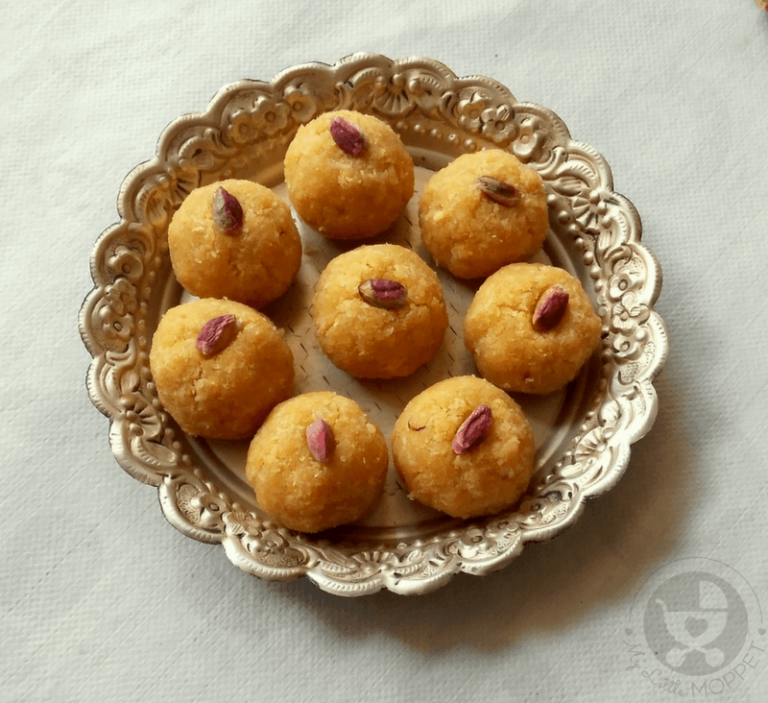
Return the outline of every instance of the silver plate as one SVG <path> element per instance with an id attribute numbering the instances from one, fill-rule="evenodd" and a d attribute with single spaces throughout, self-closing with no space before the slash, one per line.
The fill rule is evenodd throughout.
<path id="1" fill-rule="evenodd" d="M 526 542 L 550 540 L 579 517 L 586 499 L 611 489 L 628 465 L 631 444 L 651 429 L 658 408 L 653 382 L 667 358 L 668 338 L 663 321 L 653 309 L 661 287 L 661 270 L 653 254 L 640 243 L 641 223 L 630 201 L 613 191 L 611 171 L 600 153 L 574 140 L 555 113 L 539 105 L 518 102 L 504 86 L 486 77 L 459 78 L 441 63 L 427 58 L 392 59 L 359 53 L 333 65 L 307 64 L 285 70 L 268 83 L 246 80 L 222 88 L 203 113 L 179 117 L 162 133 L 155 158 L 136 167 L 124 180 L 118 199 L 120 222 L 103 232 L 90 259 L 95 286 L 82 305 L 79 321 L 81 334 L 92 356 L 87 385 L 93 404 L 111 420 L 110 445 L 120 465 L 138 480 L 158 487 L 162 509 L 173 526 L 196 540 L 222 544 L 233 564 L 268 581 L 307 576 L 324 591 L 349 597 L 386 589 L 403 594 L 425 593 L 441 586 L 459 571 L 481 575 L 500 569 L 520 553 Z M 191 189 L 224 178 L 247 178 L 285 193 L 281 175 L 284 154 L 299 125 L 326 111 L 342 108 L 371 113 L 390 124 L 399 134 L 417 164 L 417 192 L 400 220 L 378 240 L 408 245 L 433 263 L 420 242 L 416 213 L 419 194 L 430 174 L 461 154 L 492 146 L 510 151 L 540 172 L 548 192 L 550 231 L 539 259 L 565 268 L 582 281 L 603 321 L 603 345 L 566 390 L 541 398 L 517 397 L 532 422 L 537 444 L 537 472 L 522 503 L 513 511 L 470 522 L 453 519 L 409 501 L 391 473 L 378 509 L 362 523 L 318 535 L 299 534 L 274 524 L 261 512 L 244 478 L 245 443 L 209 442 L 184 435 L 160 405 L 147 362 L 152 336 L 162 312 L 187 297 L 172 274 L 166 245 L 169 219 Z M 399 411 L 413 395 L 443 377 L 476 372 L 461 339 L 462 319 L 475 289 L 439 270 L 450 313 L 450 330 L 435 360 L 408 379 L 378 383 L 353 379 L 331 365 L 318 349 L 308 311 L 313 285 L 326 262 L 345 248 L 302 226 L 304 257 L 299 277 L 288 293 L 265 310 L 287 333 L 297 365 L 296 393 L 329 388 L 356 399 L 388 436 Z"/>

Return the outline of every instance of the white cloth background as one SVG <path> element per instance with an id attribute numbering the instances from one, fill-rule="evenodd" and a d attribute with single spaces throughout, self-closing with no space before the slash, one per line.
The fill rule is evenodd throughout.
<path id="1" fill-rule="evenodd" d="M 749 0 L 621 2 L 617 0 L 426 2 L 153 2 L 4 2 L 0 24 L 0 122 L 3 138 L 0 257 L 3 335 L 0 428 L 4 535 L 0 547 L 0 701 L 411 701 L 665 701 L 676 697 L 630 668 L 624 631 L 634 596 L 651 573 L 678 558 L 719 559 L 743 575 L 768 610 L 766 413 L 768 317 L 764 287 L 768 240 L 768 16 Z M 122 179 L 136 164 L 151 157 L 162 129 L 179 114 L 202 110 L 219 87 L 242 78 L 268 79 L 287 66 L 317 60 L 330 63 L 354 51 L 437 58 L 459 75 L 491 75 L 521 99 L 546 105 L 564 119 L 574 137 L 598 149 L 613 169 L 615 189 L 633 201 L 643 220 L 645 241 L 664 266 L 664 283 L 658 307 L 669 327 L 673 353 L 656 384 L 661 409 L 654 430 L 634 447 L 628 472 L 612 491 L 589 504 L 578 524 L 551 543 L 530 546 L 507 569 L 485 578 L 461 576 L 431 595 L 406 599 L 386 592 L 349 601 L 324 594 L 304 580 L 285 584 L 260 582 L 232 566 L 221 549 L 187 540 L 164 520 L 154 491 L 122 472 L 109 451 L 106 420 L 88 401 L 84 381 L 89 358 L 77 332 L 77 311 L 90 286 L 89 257 L 98 234 L 117 219 L 115 202 Z M 716 696 L 718 700 L 759 702 L 768 699 L 768 651 L 745 676 Z"/>

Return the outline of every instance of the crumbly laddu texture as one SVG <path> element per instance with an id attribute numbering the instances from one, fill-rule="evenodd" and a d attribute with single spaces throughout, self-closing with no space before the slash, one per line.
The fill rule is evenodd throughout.
<path id="1" fill-rule="evenodd" d="M 560 389 L 575 378 L 581 368 L 600 343 L 602 324 L 580 282 L 562 269 L 541 264 L 519 263 L 504 267 L 486 280 L 476 293 L 464 319 L 464 339 L 466 347 L 472 354 L 482 376 L 505 390 L 536 394 L 545 394 Z M 545 331 L 535 330 L 533 323 L 534 310 L 543 293 L 553 285 L 558 285 L 568 292 L 569 300 L 565 315 L 555 328 Z"/>
<path id="2" fill-rule="evenodd" d="M 299 270 L 302 252 L 301 241 L 288 204 L 266 187 L 249 181 L 229 179 L 203 186 L 191 192 L 174 215 L 169 226 L 168 239 L 172 265 L 179 282 L 191 293 L 199 297 L 228 298 L 259 308 L 286 292 Z M 237 198 L 243 210 L 243 225 L 241 231 L 233 235 L 222 232 L 213 223 L 213 196 L 219 186 Z"/>
<path id="3" fill-rule="evenodd" d="M 525 491 L 534 472 L 535 444 L 530 426 L 521 408 L 504 392 L 485 380 L 470 375 L 443 380 L 419 394 L 408 403 L 397 420 L 390 439 L 395 466 L 411 498 L 455 517 L 467 518 L 496 513 L 514 505 Z M 492 421 L 487 435 L 483 441 L 465 454 L 455 454 L 452 445 L 453 439 L 462 424 L 480 404 L 491 408 Z"/>
<path id="4" fill-rule="evenodd" d="M 232 301 L 213 299 L 201 299 L 169 309 L 161 319 L 153 339 L 150 355 L 151 373 L 163 406 L 187 434 L 222 439 L 241 439 L 251 437 L 273 406 L 291 396 L 294 376 L 293 357 L 281 331 L 264 315 L 243 304 Z M 206 358 L 196 347 L 196 339 L 203 325 L 211 319 L 233 313 L 240 327 L 233 341 L 216 355 Z"/>
<path id="5" fill-rule="evenodd" d="M 324 114 L 300 128 L 288 148 L 284 162 L 285 178 L 290 200 L 299 216 L 311 227 L 326 236 L 334 238 L 363 238 L 375 235 L 388 228 L 402 212 L 414 193 L 414 171 L 412 159 L 398 136 L 390 126 L 375 117 L 352 111 L 341 110 Z M 367 146 L 359 156 L 348 155 L 334 141 L 329 130 L 333 117 L 341 117 L 359 126 L 366 138 Z"/>
<path id="6" fill-rule="evenodd" d="M 432 358 L 442 344 L 448 321 L 442 288 L 434 271 L 413 251 L 397 245 L 384 244 L 358 247 L 333 259 L 323 271 L 318 282 L 312 305 L 312 314 L 321 348 L 336 366 L 358 378 L 388 378 L 408 376 Z M 357 289 L 367 279 L 384 279 L 393 280 L 405 286 L 408 294 L 406 305 L 398 309 L 382 309 L 366 303 Z"/>
<path id="7" fill-rule="evenodd" d="M 426 185 L 419 204 L 419 218 L 422 240 L 435 261 L 457 277 L 468 279 L 488 276 L 503 265 L 527 259 L 537 252 L 546 238 L 549 225 L 546 196 L 542 180 L 537 172 L 506 151 L 495 149 L 463 155 L 433 175 Z M 519 192 L 519 201 L 514 205 L 507 207 L 488 198 L 476 187 L 479 176 L 489 176 L 514 186 Z"/>
<path id="8" fill-rule="evenodd" d="M 273 409 L 251 442 L 247 456 L 246 475 L 260 505 L 271 518 L 289 528 L 304 532 L 317 532 L 359 520 L 373 508 L 382 491 L 388 465 L 388 451 L 383 434 L 369 419 L 357 403 L 334 393 L 325 391 L 304 394 L 285 401 Z M 327 463 L 321 463 L 312 454 L 307 443 L 306 429 L 319 417 L 331 426 L 335 445 Z"/>

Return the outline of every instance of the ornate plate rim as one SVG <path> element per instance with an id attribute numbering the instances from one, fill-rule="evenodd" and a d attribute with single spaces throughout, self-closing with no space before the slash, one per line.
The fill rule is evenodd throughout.
<path id="1" fill-rule="evenodd" d="M 122 182 L 117 204 L 120 221 L 101 233 L 90 259 L 94 289 L 85 298 L 79 317 L 80 334 L 92 357 L 86 383 L 91 402 L 110 420 L 110 445 L 119 464 L 136 479 L 157 486 L 164 515 L 182 533 L 201 542 L 221 543 L 233 564 L 265 580 L 287 580 L 305 575 L 324 591 L 347 597 L 386 589 L 402 594 L 422 594 L 444 585 L 458 572 L 483 575 L 508 565 L 528 541 L 548 541 L 577 520 L 587 499 L 612 489 L 628 466 L 631 445 L 651 430 L 659 406 L 653 382 L 667 360 L 669 345 L 665 324 L 653 307 L 661 291 L 662 270 L 654 254 L 641 243 L 641 221 L 631 202 L 614 191 L 610 167 L 594 148 L 573 140 L 561 119 L 542 105 L 518 102 L 507 88 L 484 75 L 460 78 L 438 60 L 416 57 L 393 60 L 378 54 L 354 54 L 332 64 L 304 63 L 282 71 L 268 83 L 244 79 L 220 89 L 203 112 L 179 116 L 162 132 L 154 158 L 135 167 Z M 366 109 L 408 129 L 411 116 L 448 121 L 461 137 L 455 143 L 457 153 L 487 145 L 503 147 L 536 164 L 549 186 L 550 219 L 576 245 L 595 287 L 596 302 L 606 330 L 601 353 L 601 403 L 587 413 L 566 451 L 517 510 L 465 524 L 407 544 L 384 544 L 365 550 L 293 532 L 258 517 L 232 500 L 194 464 L 182 437 L 176 435 L 160 405 L 149 375 L 148 358 L 152 321 L 148 298 L 164 259 L 162 235 L 170 213 L 207 172 L 215 171 L 217 155 L 236 165 L 240 146 L 257 144 L 259 135 L 284 144 L 296 124 L 332 107 L 344 107 L 363 95 Z"/>

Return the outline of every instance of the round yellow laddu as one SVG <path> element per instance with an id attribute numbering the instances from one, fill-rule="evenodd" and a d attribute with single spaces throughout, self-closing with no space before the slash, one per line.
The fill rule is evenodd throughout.
<path id="1" fill-rule="evenodd" d="M 575 378 L 581 368 L 600 343 L 602 324 L 580 282 L 562 269 L 541 264 L 519 263 L 504 267 L 486 280 L 477 292 L 467 312 L 464 323 L 464 339 L 466 347 L 472 354 L 482 376 L 506 391 L 544 394 L 560 389 Z M 539 331 L 533 325 L 534 312 L 541 297 L 552 286 L 559 286 L 569 294 L 567 308 L 560 322 L 552 329 Z"/>
<path id="2" fill-rule="evenodd" d="M 388 378 L 408 376 L 433 357 L 441 345 L 448 323 L 442 288 L 434 271 L 413 251 L 397 245 L 383 244 L 358 247 L 333 259 L 323 271 L 318 282 L 312 305 L 312 314 L 321 348 L 336 366 L 356 377 L 365 378 Z M 408 291 L 404 307 L 390 310 L 367 303 L 359 291 L 359 286 L 369 279 L 385 279 L 400 283 Z"/>
<path id="3" fill-rule="evenodd" d="M 527 259 L 538 251 L 547 235 L 549 225 L 546 196 L 542 180 L 537 172 L 506 151 L 495 149 L 463 155 L 432 176 L 426 185 L 419 204 L 419 218 L 422 240 L 436 262 L 458 277 L 468 279 L 487 276 L 506 264 Z M 518 192 L 517 203 L 507 206 L 490 199 L 478 187 L 477 183 L 480 176 L 489 176 L 515 187 Z"/>
<path id="4" fill-rule="evenodd" d="M 286 292 L 299 270 L 302 252 L 301 241 L 288 204 L 266 187 L 246 180 L 225 180 L 195 189 L 186 198 L 171 220 L 168 235 L 169 248 L 173 269 L 180 283 L 190 292 L 199 297 L 228 298 L 259 308 Z M 213 197 L 220 185 L 239 201 L 243 212 L 243 221 L 241 230 L 229 235 L 216 225 L 213 218 Z"/>
<path id="5" fill-rule="evenodd" d="M 283 335 L 267 317 L 247 306 L 233 301 L 210 299 L 201 299 L 169 309 L 162 318 L 154 335 L 150 356 L 151 373 L 162 405 L 187 434 L 223 439 L 239 439 L 251 437 L 274 405 L 290 396 L 294 379 L 293 357 Z M 228 314 L 234 315 L 236 328 L 232 341 L 218 353 L 207 357 L 196 347 L 197 337 L 205 324 L 211 319 Z"/>
<path id="6" fill-rule="evenodd" d="M 398 136 L 390 126 L 373 116 L 346 110 L 341 110 L 322 115 L 300 128 L 287 151 L 284 164 L 285 178 L 290 200 L 299 216 L 311 227 L 326 236 L 336 238 L 365 238 L 380 233 L 392 224 L 404 209 L 414 192 L 414 174 L 413 161 Z M 365 146 L 360 154 L 356 156 L 345 152 L 333 139 L 330 128 L 331 122 L 336 116 L 355 124 L 364 134 Z"/>
<path id="7" fill-rule="evenodd" d="M 505 393 L 485 380 L 470 376 L 449 378 L 428 388 L 408 403 L 397 420 L 390 439 L 395 466 L 411 498 L 455 517 L 466 518 L 495 513 L 514 505 L 525 491 L 534 471 L 535 446 L 531 428 L 521 408 Z M 489 406 L 491 414 L 491 422 L 485 439 L 465 453 L 457 454 L 453 446 L 453 440 L 461 426 L 479 405 Z"/>
<path id="8" fill-rule="evenodd" d="M 373 508 L 382 490 L 388 466 L 388 452 L 384 436 L 354 401 L 334 393 L 325 391 L 304 394 L 286 401 L 274 408 L 251 442 L 247 457 L 246 474 L 260 505 L 270 517 L 289 528 L 305 532 L 316 532 L 359 520 Z M 319 418 L 326 422 L 332 434 L 331 450 L 324 463 L 313 455 L 307 440 L 307 428 Z"/>

